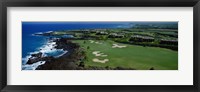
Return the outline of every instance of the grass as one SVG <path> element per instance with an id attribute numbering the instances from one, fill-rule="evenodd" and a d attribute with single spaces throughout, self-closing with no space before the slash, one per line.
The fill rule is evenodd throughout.
<path id="1" fill-rule="evenodd" d="M 82 48 L 83 48 L 86 50 L 87 58 L 88 58 L 86 62 L 85 61 L 85 66 L 94 66 L 107 67 L 105 66 L 114 67 L 119 67 L 117 66 L 129 68 L 134 68 L 138 70 L 148 70 L 152 67 L 157 70 L 177 70 L 178 68 L 178 52 L 163 48 L 153 47 L 145 47 L 141 46 L 124 44 L 119 44 L 121 45 L 125 45 L 128 47 L 124 48 L 112 48 L 112 44 L 116 44 L 116 42 L 109 40 L 102 41 L 98 41 L 98 42 L 102 42 L 103 44 L 90 43 L 90 41 L 89 40 L 72 40 L 75 42 L 80 44 Z M 97 57 L 91 53 L 94 51 L 100 51 L 105 54 L 109 56 L 106 57 Z M 94 58 L 105 59 L 109 59 L 109 61 L 105 63 L 93 62 L 92 59 Z M 87 49 L 88 45 L 91 48 Z M 96 41 L 98 40 L 93 40 Z"/>

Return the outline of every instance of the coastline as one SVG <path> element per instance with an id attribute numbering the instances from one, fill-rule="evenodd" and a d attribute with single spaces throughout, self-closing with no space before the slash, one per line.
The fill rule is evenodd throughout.
<path id="1" fill-rule="evenodd" d="M 79 45 L 75 43 L 73 43 L 69 40 L 65 38 L 57 38 L 55 39 L 50 39 L 50 40 L 46 46 L 48 46 L 51 51 L 56 51 L 63 50 L 63 53 L 60 54 L 55 56 L 50 56 L 45 54 L 47 50 L 41 49 L 40 50 L 40 51 L 33 53 L 29 56 L 27 61 L 23 68 L 23 70 L 47 70 L 51 69 L 55 70 L 60 69 L 68 69 L 66 70 L 73 69 L 77 69 L 78 66 L 76 64 L 77 61 L 83 60 L 85 56 L 79 53 L 82 51 Z M 57 67 L 60 65 L 68 65 L 70 66 L 62 67 Z M 61 64 L 61 62 L 63 63 L 63 62 L 68 64 Z M 70 67 L 73 66 L 75 67 Z M 31 67 L 33 68 L 30 68 Z"/>
<path id="2" fill-rule="evenodd" d="M 138 57 L 128 57 L 127 52 L 131 51 L 128 49 L 134 49 L 138 48 L 138 49 L 147 51 L 147 53 L 151 52 L 155 52 L 155 55 L 142 54 L 141 56 L 152 58 L 151 62 L 156 62 L 154 63 L 160 64 L 156 54 L 159 53 L 164 52 L 163 48 L 165 48 L 176 51 L 179 50 L 175 47 L 177 47 L 178 41 L 172 39 L 177 39 L 177 36 L 171 37 L 171 34 L 163 34 L 161 35 L 156 32 L 152 33 L 151 30 L 155 29 L 148 29 L 147 33 L 141 32 L 142 29 L 82 29 L 78 30 L 65 31 L 63 30 L 43 32 L 32 34 L 32 36 L 35 36 L 48 38 L 48 43 L 43 46 L 49 49 L 41 49 L 35 53 L 31 53 L 27 61 L 25 66 L 33 66 L 32 70 L 135 70 L 139 68 L 133 65 L 141 62 L 139 61 L 146 60 L 141 58 L 135 61 L 131 61 Z M 109 53 L 104 55 L 106 57 L 93 57 L 90 52 L 101 51 Z M 154 70 L 159 68 L 154 68 L 154 65 L 150 65 L 147 67 L 145 67 L 145 70 Z M 118 57 L 122 58 L 132 65 L 127 65 L 122 63 Z M 173 30 L 168 30 L 176 35 L 177 34 L 177 30 L 172 29 Z M 168 60 L 177 55 L 171 52 L 169 54 L 172 54 L 172 57 L 167 57 Z M 132 52 L 132 55 L 139 56 L 141 53 L 136 54 Z M 156 50 L 149 49 L 147 47 L 154 47 Z M 118 56 L 117 52 L 123 53 L 123 55 Z M 162 29 L 157 29 L 158 32 L 162 31 Z M 155 34 L 160 36 L 156 39 Z M 52 53 L 50 52 L 63 52 L 61 53 Z M 111 64 L 110 61 L 116 61 L 111 63 L 115 64 L 113 65 Z M 123 48 L 123 51 L 119 49 L 117 48 Z M 168 67 L 172 69 L 177 69 L 172 67 Z M 108 51 L 104 50 L 109 47 Z M 105 48 L 100 46 L 101 45 L 105 46 Z M 135 47 L 135 45 L 139 46 L 141 47 Z M 168 37 L 170 39 L 164 39 Z M 96 47 L 95 44 L 99 44 Z M 128 61 L 127 58 L 131 58 Z M 164 68 L 161 67 L 160 69 L 164 69 L 165 65 Z M 22 70 L 28 70 L 27 68 Z M 100 41 L 104 41 L 103 43 Z M 162 50 L 160 51 L 157 50 Z M 175 64 L 177 63 L 172 63 Z M 168 50 L 167 53 L 168 54 Z"/>
<path id="3" fill-rule="evenodd" d="M 76 69 L 80 68 L 77 63 L 82 62 L 85 57 L 85 55 L 80 53 L 83 51 L 78 44 L 74 43 L 73 43 L 69 40 L 65 38 L 55 39 L 56 44 L 55 48 L 58 49 L 63 49 L 64 51 L 68 51 L 68 52 L 57 58 L 52 58 L 48 59 L 51 61 L 49 61 L 44 64 L 37 67 L 36 70 L 62 70 L 60 69 L 65 70 L 78 70 Z"/>
<path id="4" fill-rule="evenodd" d="M 22 70 L 34 70 L 40 65 L 44 64 L 46 61 L 49 61 L 48 59 L 53 58 L 58 58 L 66 54 L 68 54 L 68 52 L 66 49 L 65 51 L 62 49 L 57 49 L 55 48 L 56 44 L 54 40 L 53 42 L 53 39 L 50 39 L 49 37 L 48 42 L 45 43 L 45 44 L 38 48 L 39 49 L 33 52 L 30 52 L 30 54 L 26 56 L 26 57 L 21 60 L 23 60 L 22 65 Z M 55 55 L 48 55 L 50 54 L 57 54 Z M 37 63 L 40 62 L 41 62 L 43 63 Z M 41 61 L 45 61 L 45 62 L 43 62 Z M 30 61 L 31 60 L 33 61 Z"/>

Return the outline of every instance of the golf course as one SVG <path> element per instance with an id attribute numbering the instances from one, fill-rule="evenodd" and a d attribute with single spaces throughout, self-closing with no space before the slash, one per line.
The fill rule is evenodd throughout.
<path id="1" fill-rule="evenodd" d="M 106 23 L 98 22 L 99 23 L 94 22 L 88 23 L 83 22 L 79 23 L 72 23 L 65 24 L 65 26 L 70 24 L 70 28 L 71 27 L 77 26 L 77 28 L 58 30 L 43 32 L 35 33 L 34 36 L 39 37 L 47 37 L 45 38 L 49 43 L 45 46 L 49 48 L 46 52 L 46 48 L 42 49 L 37 53 L 31 54 L 31 56 L 26 63 L 30 65 L 42 61 L 46 62 L 33 69 L 40 70 L 178 70 L 178 22 L 140 22 L 132 23 L 122 22 L 118 23 L 110 22 Z M 50 54 L 45 55 L 49 52 Z M 123 26 L 125 27 L 118 27 Z"/>
<path id="2" fill-rule="evenodd" d="M 114 67 L 118 67 L 133 68 L 137 70 L 148 70 L 152 68 L 158 70 L 177 70 L 178 68 L 178 53 L 179 52 L 168 49 L 155 47 L 147 47 L 135 45 L 131 45 L 127 44 L 117 43 L 113 41 L 109 40 L 73 40 L 73 42 L 80 44 L 81 48 L 85 48 L 83 49 L 86 50 L 86 55 L 87 59 L 85 61 L 85 67 L 92 66 L 100 67 L 104 67 L 108 66 L 114 68 Z"/>

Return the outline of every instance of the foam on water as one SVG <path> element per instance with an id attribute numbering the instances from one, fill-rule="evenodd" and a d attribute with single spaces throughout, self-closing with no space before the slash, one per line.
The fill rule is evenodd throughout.
<path id="1" fill-rule="evenodd" d="M 58 49 L 53 48 L 56 46 L 56 42 L 48 42 L 47 44 L 39 48 L 39 52 L 42 52 L 43 54 L 48 53 L 54 52 Z"/>
<path id="2" fill-rule="evenodd" d="M 27 64 L 22 66 L 22 69 L 25 70 L 34 70 L 39 66 L 45 64 L 46 61 L 40 61 L 29 65 Z"/>
<path id="3" fill-rule="evenodd" d="M 26 64 L 30 57 L 31 58 L 35 58 L 30 55 L 35 54 L 36 54 L 40 52 L 42 53 L 42 57 L 48 56 L 52 56 L 56 58 L 57 58 L 67 53 L 69 51 L 65 51 L 62 49 L 57 49 L 55 48 L 56 44 L 56 42 L 50 41 L 47 42 L 47 43 L 39 48 L 38 47 L 38 51 L 32 52 L 31 52 L 24 58 L 22 58 L 22 69 L 25 70 L 34 70 L 40 65 L 46 63 L 44 62 L 38 61 L 40 62 L 38 62 L 30 65 Z"/>

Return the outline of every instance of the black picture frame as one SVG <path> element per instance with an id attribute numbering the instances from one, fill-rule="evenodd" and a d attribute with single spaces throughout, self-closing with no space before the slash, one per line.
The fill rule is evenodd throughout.
<path id="1" fill-rule="evenodd" d="M 200 4 L 199 0 L 95 0 L 43 0 L 4 0 L 0 1 L 0 16 L 1 14 L 0 21 L 0 90 L 3 92 L 25 92 L 46 91 L 58 91 L 81 92 L 85 91 L 86 92 L 91 91 L 101 92 L 99 91 L 109 92 L 107 91 L 124 92 L 199 92 L 200 90 L 200 85 L 199 87 L 200 80 L 200 76 L 199 59 L 198 54 L 199 56 L 199 43 L 200 45 L 199 39 L 200 31 L 199 33 L 200 27 Z M 75 86 L 71 85 L 62 86 L 60 85 L 54 85 L 50 86 L 46 85 L 38 86 L 40 85 L 32 85 L 28 86 L 26 85 L 7 85 L 7 7 L 25 7 L 23 6 L 30 7 L 69 7 L 67 6 L 74 7 L 89 7 L 87 6 L 96 7 L 149 7 L 193 7 L 193 22 L 194 24 L 193 29 L 194 27 L 193 34 L 193 55 L 194 53 L 193 60 L 194 64 L 193 65 L 193 69 L 194 75 L 193 79 L 194 85 L 183 85 L 185 86 L 177 85 L 140 85 L 132 85 L 134 86 L 128 85 L 121 85 L 117 86 L 111 85 L 108 86 L 104 85 L 86 85 L 88 86 L 79 85 Z"/>

